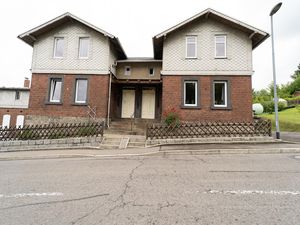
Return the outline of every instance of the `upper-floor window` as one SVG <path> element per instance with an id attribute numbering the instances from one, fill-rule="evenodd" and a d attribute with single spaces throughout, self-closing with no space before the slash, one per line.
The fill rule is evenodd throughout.
<path id="1" fill-rule="evenodd" d="M 191 36 L 186 36 L 186 58 L 197 58 L 197 36 L 195 36 L 189 35 Z"/>
<path id="2" fill-rule="evenodd" d="M 88 84 L 88 80 L 86 79 L 76 79 L 76 84 L 75 99 L 75 103 L 86 103 L 87 101 L 87 96 Z"/>
<path id="3" fill-rule="evenodd" d="M 131 67 L 129 66 L 125 66 L 125 70 L 124 75 L 131 75 Z"/>
<path id="4" fill-rule="evenodd" d="M 150 76 L 154 76 L 154 68 L 149 68 L 149 74 Z"/>
<path id="5" fill-rule="evenodd" d="M 80 38 L 79 39 L 79 58 L 88 58 L 89 48 L 89 38 L 87 37 L 82 37 Z"/>
<path id="6" fill-rule="evenodd" d="M 213 97 L 214 107 L 227 107 L 228 98 L 227 93 L 227 81 L 214 81 L 213 84 L 213 91 L 214 95 Z"/>
<path id="7" fill-rule="evenodd" d="M 62 78 L 51 78 L 50 81 L 50 89 L 49 98 L 49 102 L 61 102 L 62 83 Z"/>
<path id="8" fill-rule="evenodd" d="M 226 35 L 216 35 L 215 38 L 215 58 L 226 58 Z"/>
<path id="9" fill-rule="evenodd" d="M 62 37 L 56 37 L 54 40 L 54 52 L 53 57 L 56 58 L 63 58 L 64 54 L 64 38 Z"/>
<path id="10" fill-rule="evenodd" d="M 17 90 L 15 93 L 15 100 L 19 100 L 20 98 L 20 91 Z"/>
<path id="11" fill-rule="evenodd" d="M 198 82 L 196 81 L 184 81 L 184 106 L 197 106 L 197 97 L 198 93 L 197 92 L 197 88 Z"/>

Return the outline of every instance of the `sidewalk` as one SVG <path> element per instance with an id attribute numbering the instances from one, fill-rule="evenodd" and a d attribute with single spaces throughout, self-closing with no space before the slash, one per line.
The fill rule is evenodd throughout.
<path id="1" fill-rule="evenodd" d="M 50 150 L 27 151 L 5 152 L 0 152 L 0 160 L 15 160 L 38 159 L 46 159 L 69 158 L 116 158 L 120 157 L 143 156 L 149 156 L 171 154 L 267 154 L 290 153 L 300 153 L 300 144 L 292 143 L 271 143 L 267 144 L 199 144 L 177 145 L 167 145 L 149 148 L 123 149 L 125 150 L 115 149 L 106 150 L 92 149 L 83 149 Z"/>

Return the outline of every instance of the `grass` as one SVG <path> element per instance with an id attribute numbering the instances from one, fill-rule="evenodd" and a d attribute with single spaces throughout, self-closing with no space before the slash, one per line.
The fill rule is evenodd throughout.
<path id="1" fill-rule="evenodd" d="M 279 126 L 281 131 L 300 132 L 300 112 L 299 108 L 291 108 L 279 112 Z M 272 123 L 272 130 L 275 130 L 275 113 L 271 114 L 264 113 L 264 114 L 259 115 L 259 116 L 264 118 L 271 119 Z"/>

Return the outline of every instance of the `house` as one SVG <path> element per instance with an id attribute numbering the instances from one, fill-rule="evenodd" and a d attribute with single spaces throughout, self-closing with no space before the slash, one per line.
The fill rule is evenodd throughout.
<path id="1" fill-rule="evenodd" d="M 30 83 L 29 79 L 25 77 L 24 83 L 24 87 L 0 87 L 0 122 L 1 122 L 0 126 L 3 127 L 8 127 L 15 126 L 19 127 L 24 125 L 24 119 L 27 112 L 28 107 L 29 103 Z"/>
<path id="2" fill-rule="evenodd" d="M 263 31 L 211 9 L 207 9 L 153 37 L 154 58 L 148 58 L 143 57 L 135 58 L 127 57 L 117 37 L 69 13 L 64 14 L 20 35 L 19 38 L 33 47 L 32 70 L 32 84 L 31 88 L 28 114 L 26 118 L 26 123 L 44 123 L 56 121 L 85 121 L 91 117 L 97 120 L 108 120 L 116 118 L 126 118 L 159 119 L 171 109 L 176 109 L 182 120 L 203 121 L 252 121 L 252 94 L 251 77 L 253 73 L 252 62 L 252 50 L 261 44 L 269 35 Z"/>

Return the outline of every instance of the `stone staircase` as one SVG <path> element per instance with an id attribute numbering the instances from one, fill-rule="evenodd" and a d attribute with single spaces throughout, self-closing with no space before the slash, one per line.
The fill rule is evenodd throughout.
<path id="1" fill-rule="evenodd" d="M 102 149 L 117 149 L 136 148 L 143 148 L 145 147 L 146 137 L 142 135 L 130 135 L 112 134 L 104 134 L 103 140 L 102 141 L 99 147 Z"/>

